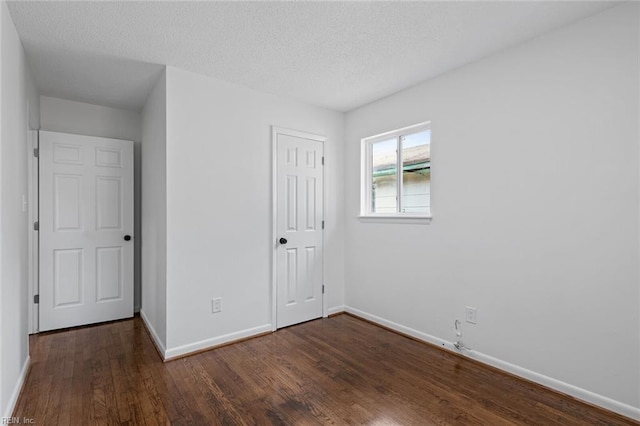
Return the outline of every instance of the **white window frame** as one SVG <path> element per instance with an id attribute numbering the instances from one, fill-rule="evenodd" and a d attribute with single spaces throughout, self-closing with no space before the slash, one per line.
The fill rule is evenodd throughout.
<path id="1" fill-rule="evenodd" d="M 424 214 L 408 213 L 401 212 L 402 192 L 403 186 L 401 158 L 402 146 L 401 136 L 431 129 L 431 122 L 427 121 L 365 138 L 361 140 L 361 206 L 359 218 L 364 219 L 384 220 L 385 221 L 399 219 L 403 221 L 407 219 L 414 221 L 426 221 L 430 222 L 432 218 L 432 210 L 430 206 L 429 212 Z M 397 160 L 398 173 L 396 195 L 397 193 L 397 212 L 392 214 L 388 213 L 376 213 L 371 211 L 372 201 L 372 193 L 371 189 L 372 179 L 372 148 L 373 144 L 394 138 L 397 140 L 398 153 Z"/>

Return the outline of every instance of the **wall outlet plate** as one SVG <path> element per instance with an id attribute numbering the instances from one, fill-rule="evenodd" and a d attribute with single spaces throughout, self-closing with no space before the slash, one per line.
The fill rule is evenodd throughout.
<path id="1" fill-rule="evenodd" d="M 469 323 L 473 324 L 477 324 L 477 309 L 474 307 L 467 306 L 466 309 L 466 322 Z"/>
<path id="2" fill-rule="evenodd" d="M 222 298 L 213 298 L 211 302 L 212 302 L 212 313 L 220 313 L 221 311 L 221 304 Z"/>

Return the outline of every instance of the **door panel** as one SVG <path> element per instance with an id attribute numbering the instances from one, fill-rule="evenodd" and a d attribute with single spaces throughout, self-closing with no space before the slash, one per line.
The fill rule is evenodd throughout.
<path id="1" fill-rule="evenodd" d="M 54 251 L 54 307 L 58 307 L 74 305 L 81 305 L 84 301 L 82 295 L 84 262 L 82 249 L 60 249 Z"/>
<path id="2" fill-rule="evenodd" d="M 290 306 L 296 303 L 297 299 L 298 277 L 297 257 L 298 250 L 294 248 L 292 249 L 286 249 L 286 277 L 287 287 L 286 306 Z"/>
<path id="3" fill-rule="evenodd" d="M 122 177 L 106 177 L 100 176 L 96 178 L 96 198 L 97 220 L 97 230 L 122 230 L 122 217 L 123 213 L 122 204 Z"/>
<path id="4" fill-rule="evenodd" d="M 123 273 L 122 266 L 122 247 L 103 247 L 96 250 L 97 255 L 96 259 L 97 269 L 96 279 L 97 297 L 97 302 L 112 300 L 118 300 L 122 298 L 122 277 Z"/>
<path id="5" fill-rule="evenodd" d="M 56 164 L 63 164 L 82 165 L 81 156 L 81 146 L 75 145 L 69 145 L 62 143 L 57 143 L 52 147 L 53 151 L 53 162 Z"/>
<path id="6" fill-rule="evenodd" d="M 316 201 L 316 179 L 313 177 L 307 177 L 306 180 L 305 203 L 306 201 L 306 218 L 305 229 L 308 231 L 314 231 L 316 228 L 316 209 L 315 205 Z"/>
<path id="7" fill-rule="evenodd" d="M 127 141 L 42 131 L 40 135 L 40 270 L 40 298 L 39 311 L 40 331 L 69 327 L 129 317 L 133 316 L 133 241 L 124 241 L 124 235 L 133 233 L 133 142 Z"/>
<path id="8" fill-rule="evenodd" d="M 286 176 L 287 187 L 286 200 L 285 199 L 286 208 L 285 210 L 287 227 L 287 231 L 292 232 L 297 231 L 297 176 Z"/>
<path id="9" fill-rule="evenodd" d="M 321 317 L 323 312 L 323 300 L 322 296 L 323 240 L 322 222 L 323 214 L 323 142 L 321 137 L 282 130 L 274 132 L 274 141 L 276 152 L 276 231 L 277 238 L 276 253 L 276 324 L 278 328 Z M 286 239 L 286 243 L 279 243 L 281 238 Z"/>
<path id="10" fill-rule="evenodd" d="M 80 210 L 82 204 L 82 176 L 76 175 L 71 175 L 55 174 L 53 178 L 54 180 L 53 196 L 54 200 L 54 215 L 55 231 L 73 230 L 77 231 L 82 230 L 82 213 Z"/>

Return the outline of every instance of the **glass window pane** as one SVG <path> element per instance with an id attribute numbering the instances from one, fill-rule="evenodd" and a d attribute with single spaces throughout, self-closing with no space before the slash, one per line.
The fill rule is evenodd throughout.
<path id="1" fill-rule="evenodd" d="M 397 139 L 394 138 L 389 140 L 373 143 L 371 147 L 372 157 L 372 178 L 371 213 L 388 213 L 395 214 L 397 211 L 396 201 L 397 191 Z"/>
<path id="2" fill-rule="evenodd" d="M 420 132 L 407 135 L 401 137 L 402 147 L 402 181 L 403 185 L 401 203 L 402 213 L 429 214 L 430 208 L 430 130 L 426 130 Z"/>

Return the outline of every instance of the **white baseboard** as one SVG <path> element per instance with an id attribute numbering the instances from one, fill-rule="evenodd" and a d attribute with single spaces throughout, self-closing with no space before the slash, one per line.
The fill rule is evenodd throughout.
<path id="1" fill-rule="evenodd" d="M 453 343 L 399 324 L 393 322 L 369 313 L 345 305 L 345 312 L 352 314 L 404 334 L 408 335 L 417 339 L 423 341 L 439 346 L 443 347 L 457 353 L 459 352 L 454 348 Z"/>
<path id="2" fill-rule="evenodd" d="M 539 384 L 568 395 L 636 420 L 640 420 L 640 407 L 635 407 L 595 393 L 527 369 L 473 350 L 458 351 L 453 345 L 453 343 L 385 319 L 345 305 L 344 311 L 412 337 L 444 348 L 448 350 L 468 357 Z"/>
<path id="3" fill-rule="evenodd" d="M 329 308 L 327 312 L 328 316 L 330 316 L 336 314 L 341 313 L 345 311 L 345 306 L 343 305 L 341 306 L 340 306 Z"/>
<path id="4" fill-rule="evenodd" d="M 3 417 L 5 419 L 9 418 L 12 416 L 21 391 L 24 385 L 29 368 L 30 364 L 30 356 L 27 357 L 21 371 L 20 375 L 12 393 L 11 397 L 9 401 Z"/>
<path id="5" fill-rule="evenodd" d="M 640 420 L 640 408 L 629 405 L 590 391 L 544 375 L 490 356 L 476 351 L 472 350 L 462 354 L 467 356 L 483 363 L 500 369 L 521 377 L 581 400 L 617 413 L 633 419 Z"/>
<path id="6" fill-rule="evenodd" d="M 235 332 L 196 342 L 168 349 L 165 352 L 165 360 L 208 349 L 228 343 L 252 337 L 270 332 L 272 332 L 272 324 L 265 324 L 260 326 Z"/>
<path id="7" fill-rule="evenodd" d="M 141 308 L 140 312 L 140 316 L 143 320 L 144 324 L 152 338 L 163 360 L 166 359 L 166 350 L 164 345 L 153 326 L 151 324 L 143 310 Z"/>

